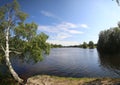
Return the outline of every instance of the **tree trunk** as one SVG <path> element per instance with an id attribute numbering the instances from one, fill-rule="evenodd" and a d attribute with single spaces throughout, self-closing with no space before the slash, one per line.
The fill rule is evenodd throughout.
<path id="1" fill-rule="evenodd" d="M 15 80 L 22 84 L 23 82 L 23 81 L 14 70 L 11 64 L 9 57 L 9 51 L 10 53 L 9 48 L 9 28 L 10 30 L 9 26 L 6 31 L 6 43 L 5 56 L 6 65 L 7 65 L 10 72 Z"/>

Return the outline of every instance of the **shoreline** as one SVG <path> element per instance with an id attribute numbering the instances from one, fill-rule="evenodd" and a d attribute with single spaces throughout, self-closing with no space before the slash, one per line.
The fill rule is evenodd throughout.
<path id="1" fill-rule="evenodd" d="M 51 76 L 47 75 L 38 75 L 31 77 L 27 79 L 27 81 L 25 85 L 120 85 L 120 79 L 118 78 L 78 78 L 64 77 Z"/>
<path id="2" fill-rule="evenodd" d="M 25 83 L 24 81 L 25 85 L 120 85 L 120 78 L 86 78 L 88 77 L 84 78 L 79 78 L 65 77 L 52 76 L 48 75 L 38 75 L 30 77 L 29 77 Z M 19 85 L 13 78 L 9 77 L 5 78 L 2 78 L 2 80 L 0 80 L 0 85 Z"/>

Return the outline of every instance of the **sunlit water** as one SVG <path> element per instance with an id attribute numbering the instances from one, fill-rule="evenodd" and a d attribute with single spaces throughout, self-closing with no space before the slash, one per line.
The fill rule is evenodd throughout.
<path id="1" fill-rule="evenodd" d="M 116 62 L 115 64 L 116 60 L 112 59 L 113 60 L 99 58 L 98 54 L 96 49 L 91 49 L 73 48 L 53 48 L 55 49 L 51 49 L 50 55 L 43 58 L 45 59 L 41 62 L 35 63 L 30 63 L 22 62 L 20 59 L 16 58 L 12 58 L 11 61 L 13 66 L 15 70 L 21 77 L 26 79 L 27 78 L 34 75 L 39 75 L 43 74 L 48 75 L 62 76 L 67 77 L 105 77 L 120 78 L 120 58 L 118 59 L 117 60 L 117 64 Z"/>

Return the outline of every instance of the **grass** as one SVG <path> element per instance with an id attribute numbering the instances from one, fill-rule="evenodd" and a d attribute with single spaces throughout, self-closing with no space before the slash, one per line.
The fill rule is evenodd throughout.
<path id="1" fill-rule="evenodd" d="M 6 79 L 1 79 L 0 81 L 0 85 L 20 85 L 12 78 L 4 78 Z"/>
<path id="2" fill-rule="evenodd" d="M 0 73 L 0 85 L 19 85 L 11 76 L 11 75 L 7 73 L 5 74 Z"/>

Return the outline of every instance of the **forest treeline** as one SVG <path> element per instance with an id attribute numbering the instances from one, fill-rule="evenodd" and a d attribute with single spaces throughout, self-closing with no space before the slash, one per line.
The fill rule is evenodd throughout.
<path id="1" fill-rule="evenodd" d="M 89 41 L 89 43 L 85 42 L 81 43 L 83 44 L 77 45 L 73 45 L 67 46 L 63 46 L 60 44 L 51 44 L 51 48 L 61 48 L 66 47 L 64 48 L 75 47 L 84 48 L 84 49 L 88 48 L 92 49 L 97 47 L 97 44 L 93 44 L 95 43 L 93 41 Z"/>

